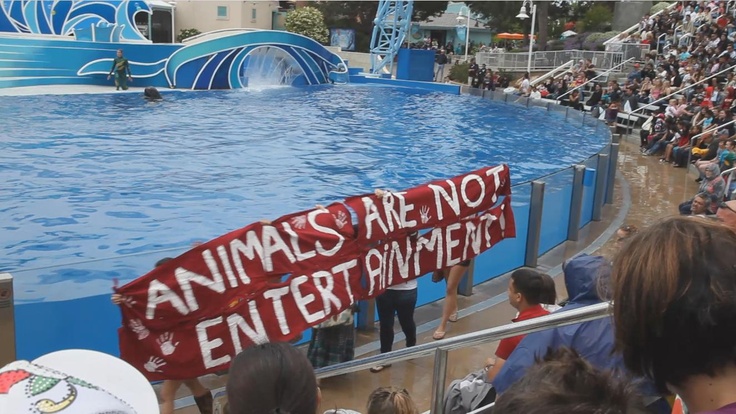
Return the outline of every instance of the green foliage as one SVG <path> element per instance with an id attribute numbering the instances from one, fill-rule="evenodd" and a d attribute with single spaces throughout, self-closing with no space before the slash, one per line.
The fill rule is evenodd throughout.
<path id="1" fill-rule="evenodd" d="M 329 37 L 329 32 L 326 26 L 322 12 L 316 8 L 307 6 L 293 10 L 287 13 L 285 20 L 285 27 L 287 31 L 303 35 L 311 38 L 322 44 L 327 44 Z"/>
<path id="2" fill-rule="evenodd" d="M 650 14 L 654 14 L 661 11 L 665 9 L 671 5 L 671 3 L 664 2 L 660 2 L 652 6 L 650 10 Z"/>
<path id="3" fill-rule="evenodd" d="M 591 33 L 585 40 L 585 42 L 592 43 L 602 43 L 618 35 L 621 32 L 615 31 L 611 31 L 603 33 L 599 32 Z"/>
<path id="4" fill-rule="evenodd" d="M 613 19 L 613 11 L 607 4 L 595 4 L 586 12 L 582 21 L 585 31 L 593 31 L 604 30 L 610 26 Z"/>
<path id="5" fill-rule="evenodd" d="M 454 65 L 450 68 L 449 75 L 449 79 L 458 82 L 466 83 L 468 78 L 469 62 L 465 62 L 463 63 L 459 63 Z"/>
<path id="6" fill-rule="evenodd" d="M 190 29 L 181 29 L 179 35 L 177 35 L 177 42 L 181 43 L 183 40 L 200 34 L 202 33 L 197 29 L 193 28 L 188 28 Z"/>

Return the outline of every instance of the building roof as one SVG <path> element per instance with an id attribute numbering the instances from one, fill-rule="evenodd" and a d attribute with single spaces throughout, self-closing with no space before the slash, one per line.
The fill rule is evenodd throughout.
<path id="1" fill-rule="evenodd" d="M 445 12 L 441 16 L 435 17 L 431 17 L 423 22 L 418 22 L 419 26 L 424 29 L 455 29 L 459 24 L 457 18 L 460 14 L 456 13 Z M 485 23 L 471 15 L 470 24 L 470 31 L 490 31 L 490 28 L 485 27 Z M 464 26 L 466 16 L 462 13 L 462 22 L 460 25 Z"/>

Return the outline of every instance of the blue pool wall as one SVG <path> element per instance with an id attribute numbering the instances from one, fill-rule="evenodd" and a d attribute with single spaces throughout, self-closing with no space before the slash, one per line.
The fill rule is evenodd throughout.
<path id="1" fill-rule="evenodd" d="M 55 350 L 74 348 L 89 348 L 115 355 L 119 355 L 116 330 L 122 324 L 119 309 L 110 302 L 110 294 L 105 294 L 67 301 L 16 304 L 16 341 L 18 358 L 31 359 Z M 497 92 L 470 90 L 471 94 L 483 99 L 504 102 L 509 105 L 525 105 L 538 113 L 539 122 L 555 113 L 565 117 L 572 126 L 584 124 L 596 128 L 597 133 L 606 134 L 608 143 L 595 155 L 577 163 L 586 167 L 583 188 L 580 229 L 592 222 L 596 190 L 605 192 L 610 179 L 603 180 L 602 188 L 596 188 L 597 174 L 608 174 L 608 165 L 600 172 L 596 171 L 599 158 L 610 153 L 611 133 L 606 125 L 584 113 L 549 103 L 524 99 L 517 104 L 518 97 Z M 477 284 L 496 278 L 525 264 L 531 205 L 531 181 L 513 183 L 512 200 L 517 232 L 516 238 L 505 240 L 475 259 L 473 281 Z M 534 179 L 545 183 L 538 256 L 566 241 L 572 200 L 574 165 L 554 173 Z M 445 298 L 445 283 L 432 283 L 428 275 L 419 279 L 417 307 Z M 460 87 L 441 84 L 366 78 L 365 83 L 379 83 L 395 87 L 416 87 L 455 94 L 460 92 Z M 162 252 L 139 254 L 83 264 L 91 269 L 114 268 L 116 264 L 126 260 L 134 260 L 152 264 L 162 257 Z M 40 272 L 49 273 L 49 268 L 14 272 L 14 276 L 20 278 L 25 274 Z M 172 250 L 168 255 L 174 257 L 187 249 Z M 302 342 L 308 341 L 310 333 L 306 331 Z"/>

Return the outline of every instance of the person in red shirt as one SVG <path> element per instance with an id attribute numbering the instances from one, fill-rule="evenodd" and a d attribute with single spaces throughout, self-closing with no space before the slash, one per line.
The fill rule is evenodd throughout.
<path id="1" fill-rule="evenodd" d="M 554 305 L 556 298 L 556 291 L 554 282 L 549 275 L 530 269 L 519 269 L 512 273 L 509 283 L 508 290 L 509 304 L 519 311 L 518 316 L 511 321 L 516 322 L 531 319 L 551 313 L 542 305 Z M 495 361 L 490 358 L 487 364 L 488 372 L 487 376 L 489 382 L 493 382 L 494 378 L 501 369 L 507 359 L 525 335 L 519 335 L 501 340 L 495 354 Z"/>

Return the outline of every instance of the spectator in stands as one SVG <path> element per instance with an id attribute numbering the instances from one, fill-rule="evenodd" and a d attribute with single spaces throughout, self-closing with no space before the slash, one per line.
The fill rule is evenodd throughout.
<path id="1" fill-rule="evenodd" d="M 680 148 L 688 147 L 690 139 L 690 132 L 685 121 L 679 120 L 677 124 L 676 132 L 672 140 L 667 144 L 664 155 L 660 160 L 662 162 L 675 162 L 675 157 Z"/>
<path id="2" fill-rule="evenodd" d="M 736 267 L 736 233 L 725 226 L 710 221 L 679 218 L 670 218 L 648 228 L 635 237 L 629 245 L 625 246 L 614 262 L 612 276 L 616 344 L 628 369 L 653 381 L 661 391 L 668 390 L 680 396 L 691 413 L 736 413 L 736 316 L 736 279 L 733 272 Z"/>
<path id="3" fill-rule="evenodd" d="M 698 216 L 703 217 L 713 215 L 713 213 L 709 207 L 709 196 L 704 193 L 698 193 L 693 199 L 691 205 L 691 211 L 686 215 L 694 216 Z"/>
<path id="4" fill-rule="evenodd" d="M 520 84 L 519 91 L 522 96 L 529 96 L 529 95 L 531 91 L 531 86 L 530 82 L 529 77 L 530 76 L 528 72 L 526 72 L 521 80 Z"/>
<path id="5" fill-rule="evenodd" d="M 630 382 L 612 373 L 601 370 L 595 367 L 578 354 L 575 350 L 564 347 L 556 350 L 550 350 L 545 357 L 534 364 L 521 379 L 509 387 L 497 400 L 493 410 L 494 414 L 588 414 L 592 413 L 611 414 L 643 414 L 647 412 L 640 394 Z"/>
<path id="6" fill-rule="evenodd" d="M 725 225 L 731 229 L 731 230 L 736 231 L 736 200 L 724 201 L 726 202 L 721 203 L 716 214 L 717 218 Z"/>
<path id="7" fill-rule="evenodd" d="M 477 63 L 476 62 L 475 58 L 471 58 L 470 63 L 468 70 L 468 85 L 472 87 L 477 87 L 477 76 L 479 71 L 479 67 Z"/>
<path id="8" fill-rule="evenodd" d="M 640 69 L 640 65 L 639 63 L 635 63 L 633 68 L 631 72 L 627 75 L 627 80 L 631 82 L 641 82 L 642 80 L 642 75 Z"/>
<path id="9" fill-rule="evenodd" d="M 720 170 L 717 164 L 707 164 L 705 171 L 705 177 L 700 186 L 699 191 L 709 197 L 708 203 L 706 205 L 710 211 L 716 211 L 725 194 L 725 182 L 723 178 L 720 174 Z M 681 203 L 679 207 L 680 214 L 687 215 L 690 213 L 691 209 L 692 200 Z"/>
<path id="10" fill-rule="evenodd" d="M 508 292 L 509 304 L 518 311 L 518 316 L 511 321 L 516 322 L 531 319 L 551 313 L 543 308 L 543 304 L 555 304 L 557 298 L 554 282 L 549 275 L 530 269 L 523 268 L 513 272 L 509 281 Z M 495 360 L 489 359 L 486 366 L 491 367 L 487 374 L 487 380 L 492 383 L 494 379 L 503 366 L 505 362 L 524 336 L 520 335 L 501 340 L 495 354 Z"/>
<path id="11" fill-rule="evenodd" d="M 267 343 L 247 348 L 236 356 L 231 366 L 226 388 L 228 400 L 229 413 L 238 414 L 288 413 L 293 414 L 316 414 L 321 397 L 313 369 L 305 355 L 297 349 L 287 343 Z"/>
<path id="12" fill-rule="evenodd" d="M 615 125 L 618 115 L 620 108 L 620 101 L 613 101 L 608 107 L 605 112 L 605 122 L 610 126 Z"/>
<path id="13" fill-rule="evenodd" d="M 406 389 L 400 389 L 392 387 L 382 387 L 373 391 L 368 398 L 367 409 L 367 414 L 419 414 L 419 410 Z"/>
<path id="14" fill-rule="evenodd" d="M 589 362 L 599 369 L 623 369 L 623 363 L 619 355 L 613 354 L 614 344 L 613 329 L 610 319 L 605 318 L 592 321 L 544 330 L 527 335 L 514 350 L 495 379 L 493 384 L 497 392 L 502 395 L 517 381 L 524 376 L 527 369 L 533 365 L 536 359 L 541 358 L 551 349 L 570 347 L 576 351 Z M 570 260 L 563 265 L 565 283 L 570 300 L 558 313 L 602 302 L 598 287 L 607 287 L 610 274 L 610 263 L 602 256 L 581 255 Z M 665 400 L 656 392 L 652 383 L 646 380 L 637 385 L 645 397 L 645 402 L 652 413 L 669 413 L 669 407 Z M 606 289 L 601 290 L 605 297 Z"/>

